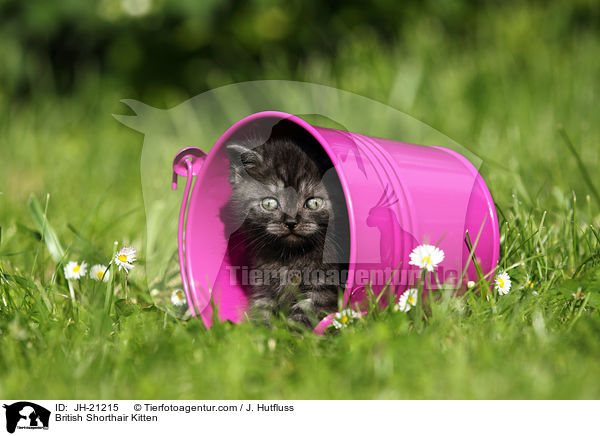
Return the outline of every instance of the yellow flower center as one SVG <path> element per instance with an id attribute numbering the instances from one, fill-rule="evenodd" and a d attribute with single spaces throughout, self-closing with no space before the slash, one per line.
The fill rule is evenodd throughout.
<path id="1" fill-rule="evenodd" d="M 127 262 L 128 258 L 126 257 L 128 256 L 123 254 L 118 256 L 118 260 L 120 260 L 122 262 Z"/>
<path id="2" fill-rule="evenodd" d="M 349 321 L 349 317 L 346 315 L 345 314 L 342 318 L 342 322 L 345 323 L 347 323 Z"/>
<path id="3" fill-rule="evenodd" d="M 409 303 L 413 305 L 415 304 L 415 298 L 413 297 L 409 297 Z"/>
<path id="4" fill-rule="evenodd" d="M 73 272 L 79 272 L 80 268 L 80 267 L 81 266 L 77 265 L 73 268 Z"/>
<path id="5" fill-rule="evenodd" d="M 504 280 L 501 278 L 498 279 L 498 284 L 500 288 L 503 288 L 504 286 Z"/>
<path id="6" fill-rule="evenodd" d="M 97 273 L 97 277 L 101 279 L 103 278 L 104 274 L 104 272 L 102 271 L 98 271 Z"/>
<path id="7" fill-rule="evenodd" d="M 422 263 L 427 264 L 431 263 L 431 260 L 429 256 L 425 256 L 422 260 Z"/>

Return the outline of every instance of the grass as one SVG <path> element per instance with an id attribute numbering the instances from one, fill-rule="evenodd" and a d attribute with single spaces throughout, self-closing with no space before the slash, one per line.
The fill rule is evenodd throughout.
<path id="1" fill-rule="evenodd" d="M 317 82 L 346 89 L 392 105 L 437 128 L 483 158 L 482 172 L 497 204 L 501 223 L 501 268 L 508 269 L 514 283 L 510 294 L 489 301 L 474 293 L 431 301 L 426 320 L 417 319 L 414 313 L 376 312 L 337 335 L 321 337 L 291 331 L 281 322 L 271 329 L 248 325 L 219 324 L 207 332 L 198 320 L 183 321 L 156 307 L 147 289 L 143 258 L 129 280 L 129 294 L 136 304 L 123 304 L 121 290 L 116 299 L 107 301 L 105 285 L 85 281 L 74 285 L 77 302 L 72 305 L 69 288 L 60 272 L 67 259 L 86 259 L 90 263 L 106 263 L 113 252 L 113 240 L 144 248 L 144 213 L 139 166 L 142 136 L 118 124 L 109 114 L 123 111 L 118 102 L 128 91 L 98 79 L 81 84 L 75 94 L 63 97 L 47 89 L 34 90 L 33 103 L 11 103 L 0 93 L 0 238 L 0 398 L 594 398 L 600 397 L 600 225 L 599 182 L 593 177 L 600 158 L 597 106 L 600 40 L 592 28 L 566 28 L 559 7 L 512 6 L 475 22 L 472 38 L 446 37 L 443 25 L 425 16 L 403 31 L 403 41 L 386 48 L 363 33 L 351 34 L 335 59 L 307 57 L 295 72 L 265 60 L 263 78 L 286 78 Z M 159 90 L 147 102 L 166 108 L 187 98 L 181 91 Z"/>

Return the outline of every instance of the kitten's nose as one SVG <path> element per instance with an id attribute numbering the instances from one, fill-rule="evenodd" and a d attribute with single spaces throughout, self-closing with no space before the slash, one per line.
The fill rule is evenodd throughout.
<path id="1" fill-rule="evenodd" d="M 297 224 L 297 221 L 293 220 L 287 220 L 285 223 L 286 227 L 290 230 L 293 230 Z"/>

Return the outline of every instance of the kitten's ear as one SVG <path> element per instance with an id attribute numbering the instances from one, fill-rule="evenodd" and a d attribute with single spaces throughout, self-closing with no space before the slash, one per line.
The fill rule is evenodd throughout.
<path id="1" fill-rule="evenodd" d="M 244 175 L 247 170 L 257 166 L 263 162 L 262 156 L 254 150 L 244 146 L 236 144 L 231 144 L 226 146 L 226 149 L 230 162 L 231 177 L 236 180 Z"/>

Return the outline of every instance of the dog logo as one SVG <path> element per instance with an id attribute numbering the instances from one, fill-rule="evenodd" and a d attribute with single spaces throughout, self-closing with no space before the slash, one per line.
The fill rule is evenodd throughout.
<path id="1" fill-rule="evenodd" d="M 50 416 L 51 412 L 45 408 L 34 403 L 23 401 L 3 406 L 6 410 L 6 428 L 9 433 L 14 433 L 17 428 L 22 429 L 48 429 Z"/>

